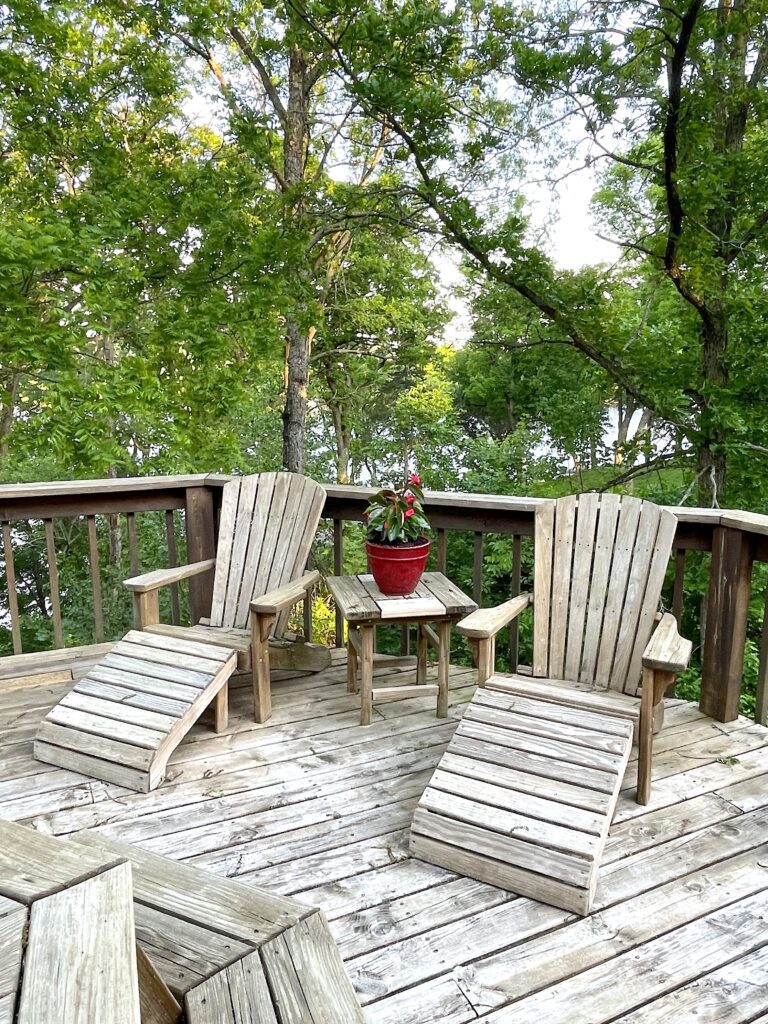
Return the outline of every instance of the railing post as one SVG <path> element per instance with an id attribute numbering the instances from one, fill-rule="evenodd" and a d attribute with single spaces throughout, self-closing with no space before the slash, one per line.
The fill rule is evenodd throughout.
<path id="1" fill-rule="evenodd" d="M 483 563 L 484 534 L 480 531 L 475 531 L 474 535 L 473 558 L 473 599 L 479 608 L 482 606 Z"/>
<path id="2" fill-rule="evenodd" d="M 675 556 L 675 571 L 672 602 L 672 613 L 680 626 L 683 612 L 685 568 L 686 560 L 686 550 L 682 548 L 677 548 Z"/>
<path id="3" fill-rule="evenodd" d="M 744 658 L 753 557 L 752 539 L 738 529 L 727 527 L 718 527 L 714 530 L 713 539 L 702 669 L 700 707 L 703 713 L 719 721 L 728 722 L 738 718 Z"/>
<path id="4" fill-rule="evenodd" d="M 2 526 L 3 548 L 5 562 L 8 597 L 8 602 L 11 619 L 12 641 L 14 655 L 22 654 L 22 646 L 21 631 L 16 584 L 12 538 L 10 523 L 3 522 Z"/>
<path id="5" fill-rule="evenodd" d="M 210 489 L 205 487 L 191 487 L 185 491 L 185 522 L 188 562 L 193 562 L 215 557 L 216 549 L 216 537 L 213 495 Z M 201 617 L 210 615 L 213 591 L 213 572 L 207 572 L 189 579 L 189 600 L 191 623 L 197 623 Z"/>

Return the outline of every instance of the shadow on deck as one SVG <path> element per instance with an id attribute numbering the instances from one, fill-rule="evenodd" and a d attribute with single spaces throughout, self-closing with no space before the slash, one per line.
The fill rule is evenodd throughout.
<path id="1" fill-rule="evenodd" d="M 743 719 L 724 725 L 705 717 L 689 702 L 669 701 L 665 728 L 655 741 L 653 801 L 645 808 L 633 802 L 636 762 L 630 761 L 602 866 L 593 916 L 584 919 L 409 858 L 407 843 L 410 816 L 455 727 L 456 719 L 474 690 L 473 672 L 452 668 L 449 720 L 436 720 L 433 697 L 375 705 L 373 725 L 359 726 L 359 699 L 346 693 L 343 654 L 335 651 L 332 668 L 316 676 L 275 678 L 273 718 L 264 726 L 252 722 L 249 680 L 240 677 L 232 688 L 230 730 L 217 737 L 203 718 L 171 759 L 169 778 L 157 791 L 143 795 L 39 763 L 32 758 L 32 739 L 43 714 L 68 690 L 66 682 L 14 688 L 7 676 L 72 667 L 79 677 L 96 655 L 86 648 L 19 663 L 7 658 L 0 665 L 0 818 L 19 820 L 58 835 L 92 827 L 153 850 L 323 907 L 371 1024 L 462 1024 L 480 1019 L 491 1024 L 586 1024 L 716 1020 L 721 1024 L 768 1020 L 768 730 Z M 376 674 L 396 677 L 411 667 L 412 659 L 379 659 Z"/>

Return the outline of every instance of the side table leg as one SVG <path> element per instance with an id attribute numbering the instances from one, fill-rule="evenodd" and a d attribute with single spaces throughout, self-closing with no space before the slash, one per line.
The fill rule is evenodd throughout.
<path id="1" fill-rule="evenodd" d="M 424 625 L 420 623 L 417 628 L 417 656 L 416 679 L 416 684 L 425 684 L 427 676 L 427 663 L 428 641 Z"/>
<path id="2" fill-rule="evenodd" d="M 347 654 L 347 693 L 356 693 L 358 688 L 357 683 L 358 658 L 355 640 L 359 635 L 356 629 L 350 627 L 348 631 Z"/>
<path id="3" fill-rule="evenodd" d="M 373 696 L 372 692 L 373 688 L 374 633 L 374 627 L 369 625 L 360 626 L 361 648 L 361 725 L 370 725 L 372 718 Z"/>
<path id="4" fill-rule="evenodd" d="M 437 718 L 446 718 L 448 714 L 448 691 L 449 665 L 451 638 L 451 620 L 438 623 L 437 631 L 439 640 L 438 659 L 438 685 Z"/>

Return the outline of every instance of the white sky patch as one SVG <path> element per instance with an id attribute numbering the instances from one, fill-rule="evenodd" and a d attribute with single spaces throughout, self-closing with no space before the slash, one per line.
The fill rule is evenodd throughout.
<path id="1" fill-rule="evenodd" d="M 614 263 L 622 253 L 619 246 L 597 236 L 590 208 L 591 199 L 597 185 L 592 171 L 586 169 L 568 177 L 557 186 L 556 220 L 549 232 L 550 240 L 547 250 L 557 266 L 563 269 L 578 270 L 584 267 L 601 263 Z"/>

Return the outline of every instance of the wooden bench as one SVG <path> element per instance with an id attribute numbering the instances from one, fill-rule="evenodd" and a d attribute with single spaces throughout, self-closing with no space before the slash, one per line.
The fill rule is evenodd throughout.
<path id="1" fill-rule="evenodd" d="M 607 709 L 595 707 L 596 695 L 588 694 L 589 706 L 565 704 L 524 693 L 522 684 L 509 693 L 509 679 L 499 676 L 500 689 L 494 689 L 495 676 L 474 695 L 414 814 L 409 847 L 415 857 L 491 884 L 581 914 L 589 913 L 594 895 L 599 865 L 632 745 L 635 710 L 615 701 Z"/>
<path id="2" fill-rule="evenodd" d="M 363 1015 L 322 912 L 296 901 L 202 871 L 91 831 L 71 837 L 99 857 L 125 858 L 132 863 L 137 940 L 173 995 L 184 1005 L 188 1024 L 363 1024 Z"/>
<path id="3" fill-rule="evenodd" d="M 0 821 L 0 1023 L 9 1024 L 140 1024 L 139 970 L 135 943 L 131 867 L 124 857 L 81 848 L 41 835 L 28 827 Z"/>
<path id="4" fill-rule="evenodd" d="M 34 756 L 39 760 L 145 793 L 157 787 L 165 776 L 168 759 L 195 722 L 213 702 L 216 732 L 222 732 L 227 726 L 228 681 L 237 665 L 237 653 L 216 644 L 131 631 L 106 654 L 45 717 L 34 742 Z"/>

